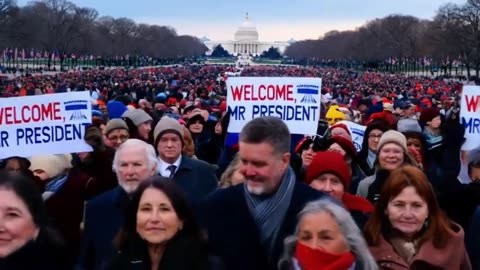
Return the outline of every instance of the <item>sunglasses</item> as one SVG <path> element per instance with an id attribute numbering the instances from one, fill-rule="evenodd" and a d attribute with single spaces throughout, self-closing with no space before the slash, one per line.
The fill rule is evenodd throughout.
<path id="1" fill-rule="evenodd" d="M 320 135 L 316 135 L 314 136 L 309 136 L 303 143 L 301 147 L 301 149 L 308 150 L 308 149 L 312 149 L 312 151 L 317 152 L 322 150 L 322 148 L 320 144 L 315 142 L 316 139 L 320 139 L 324 137 Z"/>

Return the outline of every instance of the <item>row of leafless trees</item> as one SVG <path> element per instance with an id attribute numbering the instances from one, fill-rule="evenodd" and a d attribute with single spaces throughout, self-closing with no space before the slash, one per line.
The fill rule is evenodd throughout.
<path id="1" fill-rule="evenodd" d="M 142 24 L 138 24 L 127 18 L 100 17 L 95 9 L 80 7 L 66 0 L 47 0 L 31 2 L 23 7 L 17 7 L 15 0 L 0 0 L 0 48 L 33 48 L 40 50 L 56 51 L 69 53 L 98 55 L 105 56 L 134 55 L 147 55 L 153 57 L 188 57 L 202 55 L 207 49 L 204 44 L 196 38 L 191 36 L 178 36 L 173 28 L 162 26 Z"/>
<path id="2" fill-rule="evenodd" d="M 432 20 L 422 20 L 412 16 L 392 15 L 384 18 L 372 20 L 354 31 L 331 31 L 318 40 L 310 40 L 302 41 L 292 44 L 286 51 L 287 56 L 298 59 L 312 58 L 321 59 L 347 59 L 369 61 L 382 61 L 393 58 L 399 59 L 428 57 L 439 63 L 451 64 L 455 61 L 460 61 L 467 67 L 468 72 L 472 67 L 479 76 L 480 64 L 480 0 L 469 0 L 464 5 L 448 4 L 441 6 Z"/>

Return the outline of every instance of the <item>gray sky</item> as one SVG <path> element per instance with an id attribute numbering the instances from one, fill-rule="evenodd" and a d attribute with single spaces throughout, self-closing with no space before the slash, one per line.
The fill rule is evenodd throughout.
<path id="1" fill-rule="evenodd" d="M 343 30 L 354 29 L 371 19 L 378 18 L 391 14 L 411 15 L 427 19 L 432 18 L 439 7 L 448 2 L 463 4 L 467 0 L 236 0 L 177 0 L 173 1 L 157 0 L 137 0 L 133 1 L 117 0 L 72 0 L 79 6 L 92 7 L 99 11 L 100 15 L 107 15 L 115 17 L 127 17 L 139 22 L 171 26 L 176 29 L 179 34 L 187 34 L 199 37 L 206 36 L 213 40 L 231 40 L 235 31 L 243 21 L 246 12 L 248 12 L 252 23 L 257 26 L 261 41 L 285 41 L 291 38 L 298 40 L 316 38 L 331 30 Z M 30 1 L 24 0 L 17 0 L 19 5 L 23 5 Z"/>

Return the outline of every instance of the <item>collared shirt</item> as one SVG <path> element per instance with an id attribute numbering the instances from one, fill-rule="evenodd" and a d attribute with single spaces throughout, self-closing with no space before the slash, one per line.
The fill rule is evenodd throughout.
<path id="1" fill-rule="evenodd" d="M 176 166 L 175 174 L 178 170 L 181 162 L 182 156 L 181 154 L 173 164 L 169 163 L 166 162 L 159 158 L 158 159 L 158 174 L 165 177 L 170 177 L 171 172 L 168 169 L 169 166 L 172 165 Z"/>

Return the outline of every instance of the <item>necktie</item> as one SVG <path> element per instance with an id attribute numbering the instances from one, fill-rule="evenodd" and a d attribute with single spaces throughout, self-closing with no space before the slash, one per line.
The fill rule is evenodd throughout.
<path id="1" fill-rule="evenodd" d="M 171 172 L 170 173 L 169 178 L 173 178 L 174 175 L 176 170 L 176 166 L 175 165 L 171 165 L 167 167 L 167 170 Z"/>

